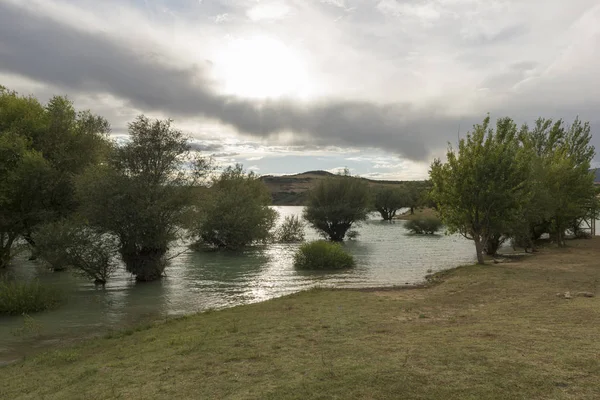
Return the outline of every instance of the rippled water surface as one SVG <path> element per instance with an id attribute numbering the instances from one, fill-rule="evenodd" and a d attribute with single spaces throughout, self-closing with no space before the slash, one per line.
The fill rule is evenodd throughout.
<path id="1" fill-rule="evenodd" d="M 427 273 L 475 261 L 473 244 L 459 236 L 417 236 L 408 234 L 402 221 L 387 223 L 374 218 L 359 226 L 359 239 L 345 243 L 346 248 L 356 257 L 357 267 L 350 271 L 331 273 L 300 272 L 293 269 L 292 258 L 298 245 L 270 245 L 238 253 L 212 252 L 196 252 L 182 248 L 183 253 L 174 259 L 167 271 L 167 277 L 159 282 L 136 284 L 127 273 L 119 273 L 103 289 L 68 273 L 52 273 L 41 270 L 38 265 L 20 257 L 15 263 L 14 273 L 27 277 L 38 277 L 41 281 L 62 286 L 70 293 L 68 302 L 59 309 L 26 317 L 0 317 L 0 362 L 10 360 L 53 342 L 86 336 L 124 327 L 144 321 L 167 318 L 174 315 L 191 313 L 212 308 L 221 308 L 265 300 L 317 286 L 346 287 L 366 287 L 414 284 L 422 281 Z M 281 217 L 301 213 L 302 207 L 276 207 Z M 316 232 L 307 229 L 307 240 L 318 239 Z"/>

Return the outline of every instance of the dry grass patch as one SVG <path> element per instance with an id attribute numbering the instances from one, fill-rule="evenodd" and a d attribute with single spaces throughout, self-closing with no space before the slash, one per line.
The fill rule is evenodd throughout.
<path id="1" fill-rule="evenodd" d="M 261 303 L 193 316 L 111 338 L 92 340 L 71 348 L 56 350 L 1 369 L 0 398 L 15 399 L 114 399 L 185 398 L 282 399 L 600 399 L 600 343 L 598 336 L 600 305 L 598 297 L 565 299 L 556 297 L 557 292 L 589 291 L 597 294 L 600 277 L 600 240 L 574 241 L 567 250 L 545 249 L 538 255 L 511 263 L 463 267 L 443 276 L 444 283 L 425 289 L 403 290 L 396 292 L 315 290 Z"/>

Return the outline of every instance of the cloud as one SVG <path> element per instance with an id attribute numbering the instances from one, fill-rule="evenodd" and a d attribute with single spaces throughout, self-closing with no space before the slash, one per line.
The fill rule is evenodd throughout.
<path id="1" fill-rule="evenodd" d="M 251 8 L 247 11 L 247 15 L 249 19 L 253 21 L 270 20 L 276 20 L 284 18 L 291 10 L 289 6 L 283 3 L 277 2 L 270 3 L 261 3 Z"/>
<path id="2" fill-rule="evenodd" d="M 299 1 L 261 3 L 247 10 L 247 2 L 232 0 L 206 10 L 207 15 L 247 15 L 250 21 L 236 23 L 233 34 L 204 17 L 210 26 L 194 29 L 195 20 L 180 19 L 181 10 L 173 10 L 156 18 L 120 6 L 114 8 L 113 15 L 101 14 L 98 20 L 71 4 L 55 1 L 27 3 L 10 0 L 0 0 L 0 75 L 16 76 L 66 92 L 72 97 L 90 99 L 90 108 L 98 112 L 92 104 L 118 104 L 117 109 L 164 115 L 191 125 L 197 122 L 218 124 L 223 131 L 233 130 L 270 145 L 379 149 L 416 161 L 427 161 L 446 147 L 447 140 L 455 140 L 459 123 L 463 132 L 489 112 L 495 117 L 509 114 L 521 122 L 533 120 L 540 115 L 572 119 L 578 114 L 598 126 L 600 54 L 594 51 L 600 41 L 599 8 L 594 1 L 582 1 L 566 7 L 556 0 L 538 8 L 511 1 L 442 0 L 397 2 L 382 0 L 379 11 L 370 2 L 327 0 L 314 7 Z M 226 35 L 256 34 L 260 21 L 285 19 L 285 23 L 268 24 L 269 33 L 311 55 L 316 75 L 331 88 L 326 94 L 308 101 L 291 99 L 249 99 L 223 94 L 212 73 L 214 65 L 206 54 Z M 356 7 L 357 11 L 335 24 L 339 8 Z M 127 15 L 132 28 L 125 30 L 115 22 L 119 14 Z M 380 13 L 382 6 L 393 18 L 404 18 L 407 25 L 388 20 Z M 306 29 L 306 20 L 311 20 L 311 29 Z M 561 23 L 548 23 L 560 18 Z"/>

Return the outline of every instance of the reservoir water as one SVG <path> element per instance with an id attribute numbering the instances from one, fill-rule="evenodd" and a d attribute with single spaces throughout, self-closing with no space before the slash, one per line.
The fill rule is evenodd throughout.
<path id="1" fill-rule="evenodd" d="M 0 317 L 0 364 L 18 358 L 54 343 L 100 334 L 115 329 L 120 329 L 146 321 L 165 319 L 173 316 L 261 301 L 315 287 L 359 288 L 364 287 L 401 286 L 420 283 L 428 273 L 474 262 L 475 254 L 473 243 L 457 235 L 418 236 L 409 234 L 404 227 L 404 221 L 383 222 L 374 216 L 358 228 L 360 235 L 356 240 L 343 244 L 357 259 L 357 267 L 349 271 L 330 273 L 296 271 L 293 266 L 293 255 L 299 245 L 272 244 L 237 253 L 192 251 L 183 246 L 173 251 L 182 253 L 172 260 L 162 281 L 147 283 L 136 283 L 129 274 L 122 272 L 113 277 L 105 287 L 96 286 L 67 272 L 52 273 L 27 260 L 27 254 L 17 258 L 12 269 L 14 274 L 63 287 L 68 293 L 68 302 L 58 309 L 29 316 Z M 300 215 L 303 207 L 275 207 L 282 218 L 287 215 Z M 307 228 L 307 240 L 319 239 L 317 233 Z"/>

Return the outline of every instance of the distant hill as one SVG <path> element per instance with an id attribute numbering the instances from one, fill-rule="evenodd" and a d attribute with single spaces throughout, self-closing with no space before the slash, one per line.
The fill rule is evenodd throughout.
<path id="1" fill-rule="evenodd" d="M 317 170 L 291 175 L 276 176 L 268 175 L 260 177 L 267 186 L 271 192 L 274 205 L 303 205 L 306 199 L 306 195 L 309 189 L 313 187 L 318 181 L 334 175 L 330 172 Z M 409 182 L 415 183 L 415 181 L 394 181 L 376 180 L 361 178 L 368 182 L 371 187 L 386 186 L 398 186 L 405 185 Z"/>
<path id="2" fill-rule="evenodd" d="M 596 185 L 600 185 L 600 168 L 596 168 L 598 169 L 595 169 L 595 177 L 594 181 Z"/>

